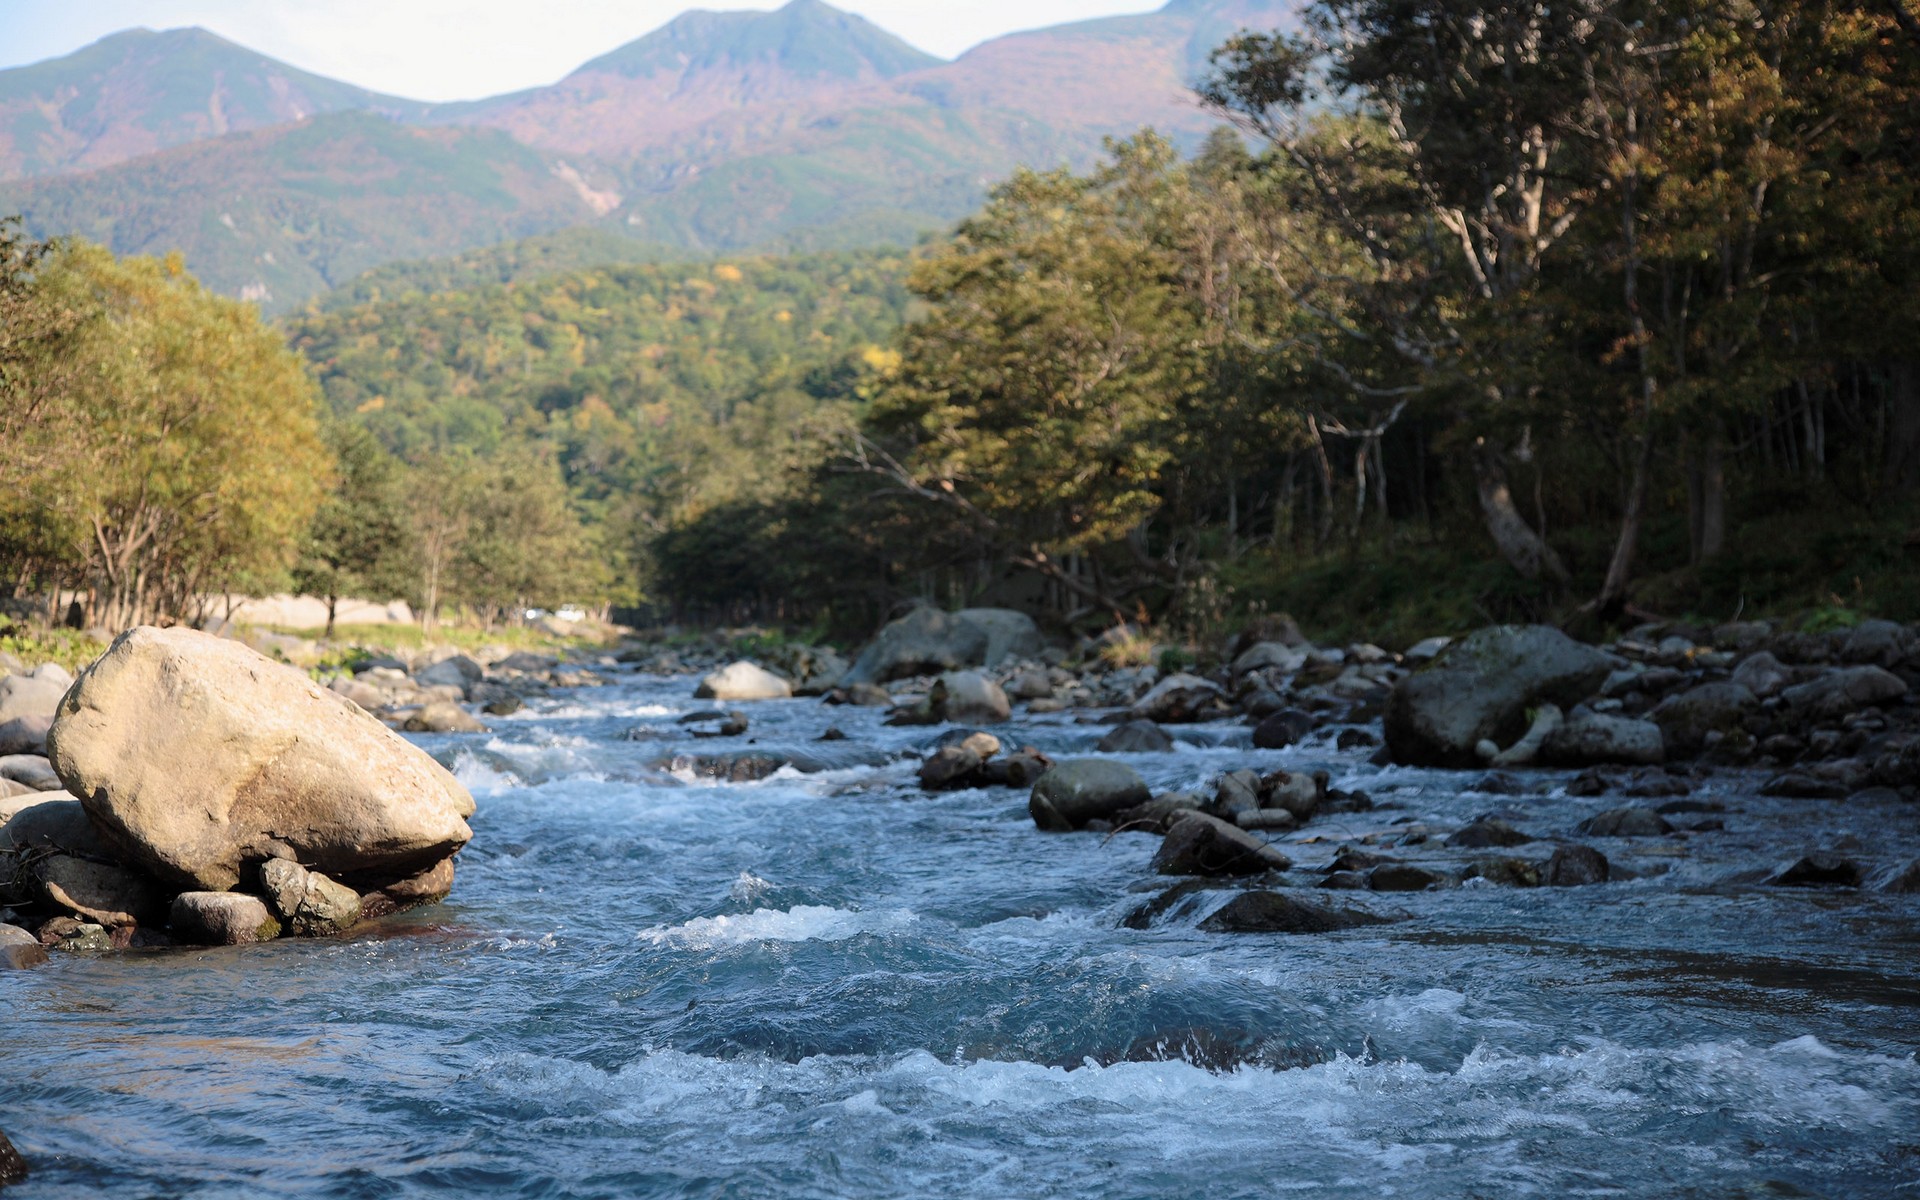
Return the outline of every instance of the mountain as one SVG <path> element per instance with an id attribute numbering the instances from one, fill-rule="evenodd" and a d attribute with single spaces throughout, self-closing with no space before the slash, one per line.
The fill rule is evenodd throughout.
<path id="1" fill-rule="evenodd" d="M 419 118 L 430 106 L 373 92 L 296 69 L 196 28 L 156 32 L 142 28 L 116 33 L 70 55 L 0 72 L 0 180 L 102 167 L 181 144 L 345 110 L 367 110 L 398 118 Z"/>
<path id="2" fill-rule="evenodd" d="M 1209 51 L 1238 29 L 1291 23 L 1294 0 L 1174 0 L 1158 12 L 1071 24 L 989 40 L 949 64 L 918 51 L 869 22 L 817 0 L 795 0 L 775 12 L 689 12 L 655 32 L 589 62 L 554 85 L 474 102 L 430 106 L 330 85 L 197 31 L 120 34 L 65 59 L 0 73 L 0 96 L 46 94 L 46 79 L 84 76 L 75 61 L 97 62 L 65 103 L 94 122 L 96 144 L 134 145 L 159 105 L 233 94 L 242 74 L 293 107 L 245 107 L 261 119 L 331 103 L 335 110 L 201 140 L 83 173 L 0 182 L 0 212 L 21 211 L 39 233 L 82 232 L 127 253 L 178 250 L 211 285 L 282 310 L 378 264 L 450 253 L 587 224 L 666 249 L 702 252 L 753 248 L 815 250 L 904 243 L 967 214 L 991 184 L 1021 165 L 1082 167 L 1100 155 L 1103 139 L 1151 125 L 1191 148 L 1215 123 L 1191 98 Z M 115 48 L 126 46 L 175 45 L 180 57 Z M 183 116 L 164 127 L 184 139 L 195 126 Z M 233 102 L 214 106 L 232 122 Z"/>
<path id="3" fill-rule="evenodd" d="M 446 254 L 593 220 L 595 208 L 546 156 L 494 130 L 406 127 L 370 113 L 344 112 L 183 146 L 97 172 L 37 181 L 26 191 L 24 207 L 36 229 L 81 235 L 126 253 L 159 254 L 181 248 L 193 272 L 214 289 L 258 301 L 268 310 L 282 310 L 388 261 Z"/>

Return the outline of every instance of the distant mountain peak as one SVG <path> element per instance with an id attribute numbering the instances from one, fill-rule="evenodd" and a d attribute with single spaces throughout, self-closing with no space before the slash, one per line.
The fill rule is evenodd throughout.
<path id="1" fill-rule="evenodd" d="M 695 73 L 708 70 L 770 67 L 801 78 L 888 79 L 943 62 L 857 15 L 843 11 L 821 0 L 792 0 L 773 12 L 689 10 L 661 28 L 581 66 L 574 75 L 609 74 L 638 78 L 667 73 Z"/>

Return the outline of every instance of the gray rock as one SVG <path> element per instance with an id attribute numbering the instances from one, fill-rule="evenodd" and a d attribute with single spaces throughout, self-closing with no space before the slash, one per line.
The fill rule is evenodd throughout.
<path id="1" fill-rule="evenodd" d="M 51 715 L 16 717 L 0 725 L 0 756 L 23 754 L 44 755 L 46 736 L 52 722 Z"/>
<path id="2" fill-rule="evenodd" d="M 1223 817 L 1237 822 L 1241 814 L 1256 812 L 1263 807 L 1260 791 L 1260 779 L 1255 772 L 1245 769 L 1224 774 L 1215 781 L 1214 810 Z"/>
<path id="3" fill-rule="evenodd" d="M 886 626 L 871 644 L 865 648 L 839 683 L 842 688 L 859 683 L 878 684 L 902 678 L 985 665 L 991 639 L 987 630 L 966 617 L 923 606 Z"/>
<path id="4" fill-rule="evenodd" d="M 1661 730 L 1669 752 L 1696 753 L 1708 744 L 1710 735 L 1744 733 L 1743 719 L 1758 706 L 1758 699 L 1748 688 L 1736 683 L 1726 682 L 1700 685 L 1663 701 L 1650 715 Z"/>
<path id="5" fill-rule="evenodd" d="M 1031 617 L 1020 611 L 1001 608 L 969 608 L 956 613 L 958 617 L 982 629 L 987 634 L 987 643 L 979 665 L 991 669 L 1008 660 L 1038 657 L 1045 648 L 1045 642 L 1038 627 Z"/>
<path id="6" fill-rule="evenodd" d="M 1259 780 L 1258 787 L 1262 808 L 1284 809 L 1300 822 L 1308 821 L 1316 814 L 1326 797 L 1329 780 L 1328 772 L 1290 772 L 1282 770 L 1273 772 Z"/>
<path id="7" fill-rule="evenodd" d="M 1586 836 L 1603 837 L 1635 837 L 1660 836 L 1671 832 L 1671 826 L 1661 814 L 1651 809 L 1636 807 L 1624 807 L 1605 811 L 1580 823 L 1576 831 Z"/>
<path id="8" fill-rule="evenodd" d="M 793 686 L 785 679 L 751 662 L 742 660 L 734 662 L 721 670 L 707 675 L 701 681 L 694 694 L 695 698 L 725 701 L 754 701 L 792 698 Z"/>
<path id="9" fill-rule="evenodd" d="M 266 901 L 287 932 L 295 936 L 310 937 L 333 936 L 350 930 L 360 919 L 362 904 L 358 893 L 322 874 L 285 859 L 271 859 L 260 867 L 260 880 Z"/>
<path id="10" fill-rule="evenodd" d="M 1150 864 L 1160 874 L 1206 876 L 1242 876 L 1289 869 L 1292 863 L 1282 852 L 1239 827 L 1199 812 L 1189 812 L 1175 818 Z"/>
<path id="11" fill-rule="evenodd" d="M 1436 636 L 1427 638 L 1415 643 L 1406 650 L 1403 656 L 1406 661 L 1416 664 L 1425 663 L 1439 656 L 1454 640 L 1449 636 Z"/>
<path id="12" fill-rule="evenodd" d="M 23 784 L 37 791 L 60 791 L 63 785 L 48 759 L 38 754 L 15 754 L 0 757 L 0 779 L 6 779 Z"/>
<path id="13" fill-rule="evenodd" d="M 1763 699 L 1776 694 L 1792 682 L 1793 673 L 1770 652 L 1760 651 L 1748 656 L 1737 665 L 1731 676 L 1731 682 L 1747 688 L 1756 696 Z"/>
<path id="14" fill-rule="evenodd" d="M 23 888 L 44 904 L 112 928 L 154 920 L 164 911 L 164 896 L 148 877 L 115 861 L 113 851 L 88 818 L 80 801 L 62 797 L 19 808 L 0 828 L 0 884 Z"/>
<path id="15" fill-rule="evenodd" d="M 1299 901 L 1275 891 L 1250 891 L 1236 896 L 1201 923 L 1200 928 L 1208 932 L 1244 933 L 1321 933 L 1386 923 L 1390 919 L 1355 909 L 1337 909 L 1326 905 Z"/>
<path id="16" fill-rule="evenodd" d="M 1029 813 L 1039 828 L 1050 831 L 1066 831 L 1081 828 L 1090 821 L 1107 819 L 1126 809 L 1146 803 L 1151 795 L 1142 778 L 1127 765 L 1104 759 L 1078 759 L 1059 762 L 1038 779 L 1030 794 Z"/>
<path id="17" fill-rule="evenodd" d="M 1819 888 L 1858 888 L 1866 874 L 1860 864 L 1837 853 L 1821 851 L 1803 857 L 1769 881 L 1775 886 Z"/>
<path id="18" fill-rule="evenodd" d="M 230 641 L 178 627 L 164 630 L 143 627 L 122 635 L 83 675 L 63 702 L 48 740 L 53 766 L 124 862 L 176 886 L 218 891 L 237 885 L 243 863 L 288 855 L 334 875 L 379 871 L 408 875 L 446 857 L 470 838 L 471 796 L 428 754 L 302 674 Z"/>
<path id="19" fill-rule="evenodd" d="M 1475 766 L 1477 744 L 1483 740 L 1510 742 L 1525 732 L 1528 709 L 1548 702 L 1567 708 L 1592 693 L 1616 665 L 1611 657 L 1547 626 L 1498 626 L 1479 630 L 1447 648 L 1436 660 L 1398 683 L 1386 706 L 1384 726 L 1386 744 L 1393 761 L 1404 764 L 1458 767 Z"/>
<path id="20" fill-rule="evenodd" d="M 1222 689 L 1211 681 L 1186 673 L 1177 673 L 1160 680 L 1127 711 L 1131 718 L 1166 724 L 1187 723 L 1203 719 L 1209 709 L 1224 703 L 1225 695 Z"/>
<path id="21" fill-rule="evenodd" d="M 10 675 L 0 678 L 0 725 L 22 717 L 54 717 L 64 694 L 70 685 L 54 679 L 40 679 L 27 675 Z"/>
<path id="22" fill-rule="evenodd" d="M 428 686 L 448 686 L 464 688 L 484 678 L 485 670 L 478 662 L 463 654 L 455 654 L 432 664 L 415 674 L 415 678 L 420 684 Z"/>
<path id="23" fill-rule="evenodd" d="M 1262 749 L 1280 749 L 1294 744 L 1311 733 L 1315 726 L 1314 717 L 1295 708 L 1274 713 L 1266 717 L 1255 728 L 1252 735 L 1254 747 Z"/>
<path id="24" fill-rule="evenodd" d="M 1171 752 L 1175 746 L 1174 740 L 1152 721 L 1134 719 L 1112 729 L 1098 743 L 1097 749 L 1104 753 L 1154 753 Z"/>
<path id="25" fill-rule="evenodd" d="M 943 674 L 935 683 L 928 699 L 936 716 L 942 721 L 971 724 L 989 724 L 1002 723 L 1011 719 L 1011 704 L 1004 691 L 995 683 L 978 672 L 958 671 Z"/>
<path id="26" fill-rule="evenodd" d="M 1470 878 L 1477 878 L 1498 886 L 1529 888 L 1541 886 L 1543 882 L 1541 865 L 1526 859 L 1514 857 L 1494 857 L 1475 860 L 1470 866 L 1467 873 Z"/>
<path id="27" fill-rule="evenodd" d="M 1392 862 L 1374 867 L 1367 875 L 1368 886 L 1371 890 L 1385 892 L 1405 892 L 1429 890 L 1453 882 L 1450 878 L 1437 872 L 1406 863 Z"/>
<path id="28" fill-rule="evenodd" d="M 1588 846 L 1573 844 L 1558 847 L 1548 861 L 1544 880 L 1547 885 L 1556 887 L 1579 886 L 1606 882 L 1609 877 L 1609 864 L 1604 854 Z"/>
<path id="29" fill-rule="evenodd" d="M 280 936 L 281 927 L 260 898 L 237 892 L 183 892 L 173 899 L 170 914 L 170 930 L 175 939 L 185 943 L 214 946 L 248 944 L 272 940 Z"/>
<path id="30" fill-rule="evenodd" d="M 1170 792 L 1155 797 L 1144 804 L 1119 812 L 1113 819 L 1117 827 L 1164 834 L 1185 813 L 1206 808 L 1206 802 L 1202 797 L 1186 792 Z"/>
<path id="31" fill-rule="evenodd" d="M 1515 744 L 1492 757 L 1490 765 L 1497 767 L 1523 766 L 1531 763 L 1538 755 L 1544 743 L 1559 730 L 1564 721 L 1564 714 L 1558 706 L 1544 703 L 1538 708 L 1526 733 Z"/>
<path id="32" fill-rule="evenodd" d="M 1839 718 L 1864 708 L 1881 705 L 1906 695 L 1907 685 L 1897 676 L 1877 666 L 1858 666 L 1828 672 L 1809 682 L 1785 689 L 1780 696 L 1795 715 L 1816 720 L 1829 720 Z"/>
<path id="33" fill-rule="evenodd" d="M 1232 675 L 1236 677 L 1260 670 L 1273 670 L 1288 674 L 1297 672 L 1306 664 L 1310 648 L 1289 646 L 1278 642 L 1264 641 L 1254 644 L 1233 660 L 1230 670 Z"/>
<path id="34" fill-rule="evenodd" d="M 1840 639 L 1839 652 L 1842 661 L 1854 664 L 1866 664 L 1891 667 L 1908 655 L 1913 640 L 1908 630 L 1897 622 L 1880 619 L 1872 619 L 1861 622 Z"/>
<path id="35" fill-rule="evenodd" d="M 1048 674 L 1043 671 L 1029 670 L 1016 673 L 1007 683 L 1004 689 L 1010 698 L 1025 701 L 1039 700 L 1052 697 L 1054 693 L 1054 686 Z"/>
<path id="36" fill-rule="evenodd" d="M 1536 839 L 1503 820 L 1496 818 L 1481 818 L 1460 829 L 1446 839 L 1447 845 L 1459 848 L 1478 849 L 1511 847 L 1530 843 Z"/>
<path id="37" fill-rule="evenodd" d="M 983 763 L 982 756 L 966 746 L 956 745 L 941 748 L 922 763 L 918 773 L 919 782 L 923 789 L 937 790 L 970 786 Z"/>
<path id="38" fill-rule="evenodd" d="M 1585 767 L 1610 764 L 1658 765 L 1666 759 L 1664 735 L 1659 725 L 1648 721 L 1578 710 L 1543 741 L 1535 760 L 1543 764 L 1564 767 Z"/>
<path id="39" fill-rule="evenodd" d="M 403 728 L 409 732 L 446 733 L 488 733 L 488 727 L 458 704 L 451 701 L 435 701 L 425 705 L 405 719 Z"/>

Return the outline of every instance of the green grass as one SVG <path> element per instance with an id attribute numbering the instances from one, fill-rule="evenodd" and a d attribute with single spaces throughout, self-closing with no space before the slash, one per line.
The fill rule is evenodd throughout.
<path id="1" fill-rule="evenodd" d="M 19 626 L 0 626 L 0 654 L 11 655 L 29 669 L 50 661 L 76 674 L 106 651 L 108 645 L 80 631 L 63 629 L 42 629 Z"/>

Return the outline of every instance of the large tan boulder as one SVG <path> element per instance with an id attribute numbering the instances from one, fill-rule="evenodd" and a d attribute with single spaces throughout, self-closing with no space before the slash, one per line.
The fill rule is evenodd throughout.
<path id="1" fill-rule="evenodd" d="M 248 867 L 273 857 L 289 859 L 332 876 L 410 876 L 449 856 L 469 840 L 473 802 L 467 791 L 433 759 L 354 705 L 295 671 L 236 643 L 187 629 L 140 627 L 120 636 L 64 698 L 48 738 L 49 756 L 60 778 L 123 858 L 176 885 L 211 891 L 231 890 Z"/>

